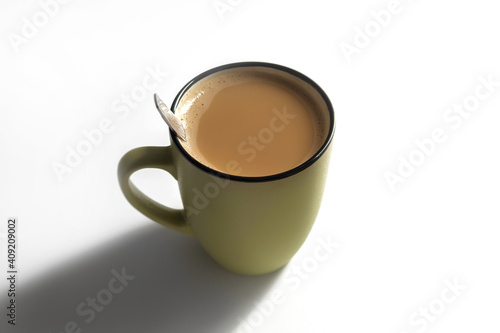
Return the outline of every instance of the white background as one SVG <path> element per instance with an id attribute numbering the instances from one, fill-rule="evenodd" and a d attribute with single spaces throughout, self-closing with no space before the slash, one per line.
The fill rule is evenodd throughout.
<path id="1" fill-rule="evenodd" d="M 45 22 L 40 2 L 3 0 L 0 6 L 0 227 L 2 272 L 6 272 L 6 218 L 18 217 L 18 325 L 13 332 L 64 332 L 66 323 L 74 321 L 82 332 L 381 332 L 496 332 L 500 331 L 499 210 L 500 86 L 496 86 L 468 117 L 452 122 L 443 118 L 454 104 L 471 103 L 481 77 L 500 82 L 499 11 L 492 0 L 456 1 L 402 0 L 387 24 L 381 28 L 371 13 L 387 9 L 391 1 L 307 1 L 221 0 L 232 7 L 218 14 L 213 0 L 185 1 L 72 1 L 57 6 L 57 12 Z M 323 204 L 311 235 L 287 268 L 259 278 L 239 276 L 223 270 L 206 255 L 194 239 L 159 226 L 129 206 L 117 186 L 116 167 L 120 157 L 135 146 L 169 144 L 167 128 L 155 110 L 152 95 L 157 91 L 168 104 L 187 81 L 208 68 L 227 63 L 247 60 L 272 62 L 298 69 L 321 85 L 333 101 L 337 122 L 332 159 Z M 114 270 L 124 269 L 136 278 L 89 322 L 75 312 L 78 305 L 106 288 Z M 177 207 L 181 205 L 173 180 L 164 172 L 148 169 L 133 176 L 138 185 L 156 199 Z M 384 173 L 397 173 L 400 159 L 419 158 L 416 140 L 428 140 L 436 128 L 444 131 L 446 136 L 392 192 Z M 68 152 L 86 140 L 83 132 L 97 128 L 103 120 L 113 125 L 77 164 L 58 178 L 53 165 L 65 162 Z M 114 112 L 122 97 L 139 88 L 149 69 L 161 70 L 160 82 L 133 106 Z M 321 262 L 313 255 L 321 242 L 329 239 L 341 245 Z M 0 287 L 2 333 L 12 329 L 5 319 L 7 286 L 3 277 Z M 358 52 L 346 57 L 341 48 L 344 42 L 356 47 Z M 371 28 L 369 42 L 360 37 L 359 29 Z M 453 282 L 467 289 L 454 293 L 446 288 Z M 279 304 L 269 305 L 275 293 L 282 293 Z M 26 20 L 40 26 L 34 31 L 26 27 Z M 291 268 L 304 266 L 309 273 L 299 273 Z M 418 312 L 431 307 L 427 320 Z"/>

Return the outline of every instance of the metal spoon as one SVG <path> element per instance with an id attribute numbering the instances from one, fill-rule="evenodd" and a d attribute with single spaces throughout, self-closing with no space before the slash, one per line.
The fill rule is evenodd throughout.
<path id="1" fill-rule="evenodd" d="M 182 123 L 160 98 L 155 92 L 154 96 L 155 104 L 157 109 L 160 113 L 163 119 L 167 124 L 169 128 L 173 130 L 181 140 L 186 141 L 186 133 L 184 127 Z"/>

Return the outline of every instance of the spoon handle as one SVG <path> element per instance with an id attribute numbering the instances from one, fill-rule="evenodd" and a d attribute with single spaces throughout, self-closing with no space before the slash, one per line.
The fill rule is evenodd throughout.
<path id="1" fill-rule="evenodd" d="M 184 127 L 182 123 L 160 98 L 155 92 L 154 97 L 156 107 L 162 117 L 169 127 L 169 128 L 173 130 L 181 140 L 186 141 L 186 135 Z"/>

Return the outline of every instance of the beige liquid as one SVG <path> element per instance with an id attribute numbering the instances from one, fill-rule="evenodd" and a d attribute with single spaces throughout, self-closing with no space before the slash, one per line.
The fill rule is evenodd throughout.
<path id="1" fill-rule="evenodd" d="M 187 142 L 182 144 L 186 151 L 197 160 L 208 167 L 228 174 L 253 177 L 273 175 L 292 169 L 308 160 L 320 149 L 327 135 L 326 111 L 319 101 L 321 97 L 313 95 L 311 87 L 305 87 L 305 83 L 288 74 L 264 68 L 242 68 L 223 71 L 204 78 L 193 86 L 182 98 L 176 110 L 186 128 Z"/>

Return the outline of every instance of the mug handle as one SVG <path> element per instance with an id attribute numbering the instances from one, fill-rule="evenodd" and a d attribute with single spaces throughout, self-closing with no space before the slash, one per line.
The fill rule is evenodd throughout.
<path id="1" fill-rule="evenodd" d="M 133 173 L 141 169 L 148 168 L 155 168 L 165 170 L 173 176 L 177 181 L 177 174 L 173 159 L 171 146 L 165 147 L 142 147 L 131 150 L 124 155 L 119 162 L 118 167 L 118 178 L 121 189 L 126 198 L 130 203 L 134 207 L 146 216 L 150 218 L 154 221 L 162 225 L 186 234 L 193 236 L 192 228 L 188 225 L 182 210 L 175 209 L 167 207 L 157 202 L 146 195 L 141 191 L 131 182 L 130 177 Z"/>

